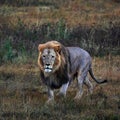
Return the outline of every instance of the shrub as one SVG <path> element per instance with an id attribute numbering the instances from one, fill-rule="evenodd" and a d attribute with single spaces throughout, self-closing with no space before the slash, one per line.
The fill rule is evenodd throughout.
<path id="1" fill-rule="evenodd" d="M 14 49 L 13 51 L 12 45 L 11 38 L 7 38 L 5 42 L 0 51 L 0 60 L 1 64 L 3 62 L 8 62 L 6 61 L 12 62 L 15 57 L 16 57 L 17 53 Z"/>

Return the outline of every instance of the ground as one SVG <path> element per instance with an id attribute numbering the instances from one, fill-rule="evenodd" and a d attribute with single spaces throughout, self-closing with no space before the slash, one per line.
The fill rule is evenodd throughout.
<path id="1" fill-rule="evenodd" d="M 86 120 L 119 120 L 120 118 L 120 79 L 119 81 L 120 75 L 120 67 L 119 69 L 120 63 L 120 57 L 118 56 L 105 56 L 107 57 L 98 58 L 94 57 L 93 60 L 93 69 L 96 76 L 102 79 L 107 79 L 108 81 L 109 82 L 102 85 L 99 85 L 96 83 L 91 79 L 92 82 L 94 86 L 94 91 L 92 95 L 87 95 L 87 90 L 85 86 L 84 87 L 84 94 L 80 101 L 74 101 L 73 99 L 75 95 L 77 89 L 76 88 L 76 82 L 74 81 L 72 85 L 69 88 L 67 93 L 67 97 L 63 99 L 64 98 L 55 97 L 56 101 L 54 105 L 50 106 L 46 105 L 45 102 L 47 99 L 46 87 L 44 86 L 40 80 L 39 76 L 39 72 L 37 64 L 35 62 L 27 64 L 17 64 L 19 65 L 11 64 L 1 65 L 0 68 L 0 119 L 3 120 L 8 120 L 12 119 L 17 120 L 48 120 L 46 119 L 53 120 L 65 120 L 63 119 L 70 120 L 74 120 L 72 119 L 79 120 L 79 119 Z M 57 91 L 56 89 L 55 94 L 57 94 L 58 90 Z"/>

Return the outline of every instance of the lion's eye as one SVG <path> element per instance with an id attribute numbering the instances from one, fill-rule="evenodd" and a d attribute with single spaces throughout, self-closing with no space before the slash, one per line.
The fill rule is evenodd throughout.
<path id="1" fill-rule="evenodd" d="M 44 58 L 45 58 L 45 55 L 41 56 Z"/>
<path id="2" fill-rule="evenodd" d="M 54 56 L 51 57 L 54 58 Z"/>

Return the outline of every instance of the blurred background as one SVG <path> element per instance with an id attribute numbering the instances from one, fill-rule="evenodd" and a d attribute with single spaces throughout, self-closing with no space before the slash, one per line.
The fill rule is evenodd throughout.
<path id="1" fill-rule="evenodd" d="M 36 53 L 38 44 L 45 42 L 49 40 L 57 40 L 64 44 L 68 46 L 79 46 L 89 51 L 93 55 L 101 56 L 102 55 L 112 54 L 117 55 L 115 54 L 120 54 L 120 4 L 119 0 L 91 0 L 93 1 L 87 0 L 88 1 L 82 0 L 26 0 L 1 0 L 0 3 L 0 62 L 4 62 L 9 60 L 12 61 L 16 54 L 21 55 L 27 54 L 28 55 L 33 55 Z"/>

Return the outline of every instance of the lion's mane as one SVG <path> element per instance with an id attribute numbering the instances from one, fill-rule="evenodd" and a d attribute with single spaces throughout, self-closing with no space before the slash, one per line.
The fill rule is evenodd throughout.
<path id="1" fill-rule="evenodd" d="M 69 66 L 70 66 L 69 63 L 70 65 L 69 60 L 69 53 L 67 49 L 60 43 L 55 41 L 52 41 L 48 42 L 44 44 L 41 45 L 41 43 L 38 48 L 40 52 L 39 54 L 38 61 L 38 65 L 40 69 L 40 77 L 43 82 L 44 83 L 49 87 L 53 89 L 55 88 L 59 88 L 63 85 L 61 84 L 67 83 L 69 79 L 68 80 L 69 74 L 69 69 L 70 71 Z M 44 49 L 51 49 L 49 48 L 53 48 L 56 52 L 57 57 L 55 61 L 55 66 L 57 66 L 57 69 L 52 73 L 51 73 L 47 76 L 45 75 L 43 70 L 42 69 L 43 63 L 41 57 L 43 48 Z"/>

